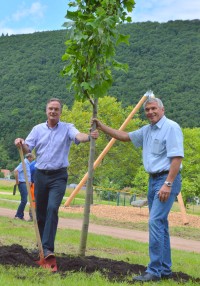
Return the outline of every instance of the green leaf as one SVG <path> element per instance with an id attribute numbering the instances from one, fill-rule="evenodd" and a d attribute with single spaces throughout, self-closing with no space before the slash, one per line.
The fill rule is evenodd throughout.
<path id="1" fill-rule="evenodd" d="M 81 84 L 81 88 L 82 87 L 86 90 L 90 89 L 90 85 L 86 82 L 82 82 Z"/>
<path id="2" fill-rule="evenodd" d="M 68 9 L 66 16 L 65 15 L 66 18 L 71 20 L 76 21 L 78 16 L 78 11 L 69 11 Z"/>
<path id="3" fill-rule="evenodd" d="M 126 35 L 120 34 L 117 40 L 117 45 L 121 43 L 127 43 L 125 44 L 129 45 L 129 41 L 130 35 Z"/>
<path id="4" fill-rule="evenodd" d="M 117 70 L 122 70 L 126 72 L 128 72 L 128 64 L 123 64 L 115 60 L 113 60 L 113 67 Z"/>
<path id="5" fill-rule="evenodd" d="M 74 21 L 67 21 L 69 22 L 64 22 L 62 26 L 68 29 L 69 28 L 73 27 L 74 25 Z"/>
<path id="6" fill-rule="evenodd" d="M 130 16 L 126 18 L 126 20 L 129 24 L 130 23 L 132 22 L 132 18 Z"/>

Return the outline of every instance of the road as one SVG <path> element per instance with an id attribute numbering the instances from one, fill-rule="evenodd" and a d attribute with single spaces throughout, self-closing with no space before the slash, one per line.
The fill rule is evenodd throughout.
<path id="1" fill-rule="evenodd" d="M 116 238 L 132 240 L 147 243 L 148 241 L 148 232 L 127 229 L 108 226 L 99 225 L 91 223 L 90 222 L 89 229 L 89 233 L 94 233 L 94 234 L 110 236 Z M 200 241 L 190 240 L 184 239 L 179 237 L 175 237 L 171 236 L 171 247 L 175 249 L 193 252 L 200 253 Z M 66 228 L 70 229 L 81 230 L 82 226 L 82 221 L 81 219 L 77 219 L 59 218 L 59 222 L 58 227 L 61 228 Z M 10 209 L 0 208 L 0 216 L 8 217 L 10 218 L 14 218 L 16 211 Z M 25 213 L 25 219 L 28 219 L 28 213 Z"/>

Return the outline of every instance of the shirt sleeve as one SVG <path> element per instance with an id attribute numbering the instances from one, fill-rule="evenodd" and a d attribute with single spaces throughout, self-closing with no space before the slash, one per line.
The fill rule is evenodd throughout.
<path id="1" fill-rule="evenodd" d="M 35 145 L 36 131 L 36 127 L 33 127 L 33 128 L 25 140 L 25 145 L 26 143 L 29 147 L 29 150 L 32 151 L 34 149 Z"/>
<path id="2" fill-rule="evenodd" d="M 76 135 L 81 132 L 72 124 L 70 124 L 69 132 L 69 136 L 72 141 L 77 145 L 81 142 L 80 141 L 76 139 Z"/>
<path id="3" fill-rule="evenodd" d="M 166 146 L 167 152 L 167 157 L 171 158 L 172 157 L 178 157 L 176 156 L 184 157 L 183 137 L 182 131 L 179 125 L 177 124 L 173 124 L 169 130 L 167 138 Z"/>
<path id="4" fill-rule="evenodd" d="M 140 128 L 140 129 L 128 133 L 131 141 L 134 145 L 134 146 L 138 148 L 138 147 L 142 147 L 143 145 L 143 128 Z"/>
<path id="5" fill-rule="evenodd" d="M 14 169 L 17 170 L 19 172 L 23 171 L 22 163 L 21 163 Z"/>

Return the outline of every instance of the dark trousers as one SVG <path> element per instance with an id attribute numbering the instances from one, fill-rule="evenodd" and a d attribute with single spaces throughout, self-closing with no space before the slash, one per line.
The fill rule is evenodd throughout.
<path id="1" fill-rule="evenodd" d="M 67 169 L 62 169 L 55 173 L 49 174 L 36 169 L 35 174 L 35 189 L 36 209 L 36 213 L 39 231 L 40 233 L 43 249 L 48 249 L 54 252 L 54 243 L 57 230 L 58 220 L 58 211 L 66 190 L 67 180 L 68 176 Z"/>
<path id="2" fill-rule="evenodd" d="M 21 197 L 21 201 L 16 213 L 15 217 L 19 217 L 21 219 L 25 218 L 24 217 L 24 211 L 27 203 L 28 193 L 27 189 L 26 184 L 25 182 L 20 182 L 22 183 L 19 183 L 18 187 Z"/>

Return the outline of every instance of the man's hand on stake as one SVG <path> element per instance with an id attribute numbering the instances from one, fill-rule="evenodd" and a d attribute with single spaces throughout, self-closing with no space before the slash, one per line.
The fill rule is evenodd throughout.
<path id="1" fill-rule="evenodd" d="M 95 130 L 90 132 L 90 136 L 94 139 L 96 140 L 99 136 L 99 133 L 97 129 L 95 129 Z"/>

